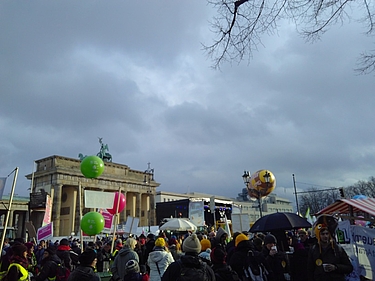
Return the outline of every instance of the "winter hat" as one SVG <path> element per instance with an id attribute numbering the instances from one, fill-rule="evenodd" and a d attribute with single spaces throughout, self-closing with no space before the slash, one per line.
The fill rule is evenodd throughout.
<path id="1" fill-rule="evenodd" d="M 201 245 L 199 239 L 198 239 L 196 234 L 193 234 L 185 238 L 182 246 L 183 250 L 186 254 L 186 252 L 200 253 L 201 251 Z"/>
<path id="2" fill-rule="evenodd" d="M 155 240 L 155 235 L 151 233 L 150 232 L 147 236 L 147 238 L 152 239 L 150 240 Z"/>
<path id="3" fill-rule="evenodd" d="M 200 241 L 201 247 L 201 251 L 207 251 L 205 250 L 211 248 L 211 242 L 207 239 L 203 239 Z"/>
<path id="4" fill-rule="evenodd" d="M 221 237 L 224 235 L 227 235 L 228 237 L 228 234 L 223 228 L 219 227 L 216 234 L 215 238 L 218 240 L 222 238 Z"/>
<path id="5" fill-rule="evenodd" d="M 176 238 L 172 238 L 168 240 L 168 244 L 171 246 L 172 245 L 177 245 L 177 241 Z"/>
<path id="6" fill-rule="evenodd" d="M 240 242 L 244 241 L 249 240 L 248 236 L 245 236 L 247 235 L 241 233 L 241 234 L 238 235 L 235 240 L 235 246 L 237 247 Z"/>
<path id="7" fill-rule="evenodd" d="M 253 243 L 255 246 L 255 247 L 259 249 L 260 248 L 263 246 L 263 240 L 260 238 L 257 237 L 253 239 Z"/>
<path id="8" fill-rule="evenodd" d="M 161 237 L 159 237 L 155 242 L 155 246 L 160 247 L 165 247 L 165 239 Z"/>
<path id="9" fill-rule="evenodd" d="M 211 251 L 210 255 L 211 261 L 213 264 L 225 264 L 226 253 L 225 252 L 221 247 L 216 247 Z"/>
<path id="10" fill-rule="evenodd" d="M 80 265 L 87 266 L 91 265 L 95 258 L 97 258 L 97 254 L 96 254 L 95 250 L 91 249 L 92 248 L 88 248 L 83 252 L 82 252 L 79 258 Z"/>
<path id="11" fill-rule="evenodd" d="M 318 241 L 319 243 L 320 241 L 320 232 L 324 230 L 328 230 L 328 229 L 327 225 L 323 224 L 317 224 L 315 228 L 314 229 L 315 236 Z"/>
<path id="12" fill-rule="evenodd" d="M 320 253 L 321 253 L 320 232 L 325 231 L 323 230 L 327 230 L 330 234 L 330 238 L 331 238 L 331 234 L 327 225 L 323 224 L 317 224 L 314 229 L 315 236 L 317 240 L 319 245 Z M 331 245 L 333 249 L 334 248 L 332 239 L 331 241 Z"/>
<path id="13" fill-rule="evenodd" d="M 44 250 L 50 254 L 48 255 L 53 255 L 57 252 L 56 251 L 55 247 L 51 246 L 50 246 L 46 249 Z"/>
<path id="14" fill-rule="evenodd" d="M 12 249 L 13 254 L 17 255 L 18 256 L 23 256 L 23 253 L 28 251 L 27 247 L 23 244 L 21 244 L 17 242 L 17 243 L 14 244 L 11 249 Z"/>
<path id="15" fill-rule="evenodd" d="M 24 244 L 27 248 L 29 250 L 34 247 L 34 244 L 30 242 L 28 242 Z"/>
<path id="16" fill-rule="evenodd" d="M 264 245 L 270 244 L 272 243 L 277 244 L 277 240 L 275 236 L 271 234 L 267 234 L 264 239 Z"/>
<path id="17" fill-rule="evenodd" d="M 138 262 L 135 260 L 130 260 L 126 262 L 125 268 L 127 273 L 129 273 L 136 272 L 136 273 L 140 272 L 140 270 Z"/>
<path id="18" fill-rule="evenodd" d="M 61 238 L 60 245 L 64 245 L 68 246 L 69 244 L 69 240 L 67 238 L 63 238 L 62 240 Z"/>
<path id="19" fill-rule="evenodd" d="M 204 259 L 209 261 L 211 260 L 210 256 L 211 250 L 210 248 L 207 248 L 205 251 L 201 252 L 198 256 Z"/>

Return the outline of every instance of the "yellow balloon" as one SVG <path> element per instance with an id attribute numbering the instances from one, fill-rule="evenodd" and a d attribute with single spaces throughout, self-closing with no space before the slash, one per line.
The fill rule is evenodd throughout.
<path id="1" fill-rule="evenodd" d="M 251 175 L 250 182 L 250 183 L 248 187 L 248 193 L 250 197 L 254 198 L 265 197 L 268 195 L 275 189 L 276 185 L 276 181 L 275 177 L 271 171 L 267 170 L 260 170 Z M 268 183 L 265 178 L 266 173 L 267 173 L 269 174 L 268 179 L 269 177 Z"/>

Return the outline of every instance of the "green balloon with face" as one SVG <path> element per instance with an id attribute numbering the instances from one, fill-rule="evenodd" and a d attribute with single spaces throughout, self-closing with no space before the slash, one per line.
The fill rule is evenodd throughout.
<path id="1" fill-rule="evenodd" d="M 100 213 L 91 211 L 87 213 L 82 217 L 80 226 L 81 226 L 82 231 L 86 234 L 91 236 L 94 235 L 98 234 L 103 230 L 105 221 L 104 222 L 104 218 Z"/>
<path id="2" fill-rule="evenodd" d="M 100 176 L 104 171 L 104 163 L 102 159 L 100 157 L 96 156 L 86 156 L 82 161 L 80 167 L 82 174 L 87 178 L 95 178 Z"/>

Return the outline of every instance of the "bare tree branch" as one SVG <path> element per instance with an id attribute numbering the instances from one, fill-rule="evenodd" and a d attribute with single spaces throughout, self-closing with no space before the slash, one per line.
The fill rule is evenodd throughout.
<path id="1" fill-rule="evenodd" d="M 352 0 L 331 0 L 329 1 L 319 0 L 239 0 L 235 1 L 231 0 L 208 0 L 211 5 L 217 8 L 217 14 L 212 24 L 212 32 L 218 36 L 211 45 L 203 45 L 203 49 L 206 53 L 213 61 L 213 68 L 219 68 L 224 61 L 240 63 L 246 56 L 250 62 L 254 50 L 262 43 L 261 38 L 263 34 L 272 34 L 278 31 L 278 23 L 282 20 L 292 20 L 300 34 L 305 37 L 307 41 L 313 41 L 320 38 L 330 27 L 336 24 L 342 24 L 347 21 L 352 19 L 353 15 L 352 11 L 356 8 L 357 10 L 361 9 L 362 17 L 356 20 L 366 25 L 366 35 L 370 36 L 374 33 L 375 21 L 375 2 L 367 0 L 358 1 Z M 359 61 L 360 67 L 355 70 L 361 73 L 366 74 L 375 71 L 375 49 L 362 55 Z"/>

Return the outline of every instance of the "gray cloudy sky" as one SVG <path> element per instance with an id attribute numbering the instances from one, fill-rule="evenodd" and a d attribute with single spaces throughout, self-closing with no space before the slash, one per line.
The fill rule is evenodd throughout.
<path id="1" fill-rule="evenodd" d="M 294 26 L 282 25 L 277 35 L 263 37 L 264 47 L 260 46 L 250 64 L 223 64 L 221 71 L 211 69 L 211 63 L 202 50 L 202 43 L 210 44 L 215 36 L 210 31 L 209 23 L 216 11 L 203 0 L 166 1 L 1 1 L 0 6 L 0 131 L 0 176 L 6 176 L 16 167 L 20 168 L 16 191 L 18 195 L 26 194 L 30 183 L 23 176 L 32 172 L 33 161 L 52 155 L 58 155 L 77 158 L 78 154 L 96 154 L 99 150 L 98 136 L 108 145 L 114 162 L 128 165 L 131 169 L 146 170 L 148 161 L 155 170 L 155 178 L 161 185 L 158 190 L 181 192 L 200 192 L 235 197 L 244 186 L 241 176 L 245 169 L 254 172 L 261 169 L 268 169 L 273 172 L 277 180 L 276 194 L 293 199 L 292 173 L 296 176 L 299 191 L 313 186 L 334 187 L 347 186 L 375 175 L 375 132 L 373 128 L 375 92 L 374 75 L 357 75 L 354 71 L 360 53 L 373 48 L 373 42 L 363 34 L 364 28 L 354 22 L 333 28 L 320 41 L 313 44 L 306 43 L 296 34 Z M 11 189 L 12 175 L 8 180 L 6 194 Z"/>

